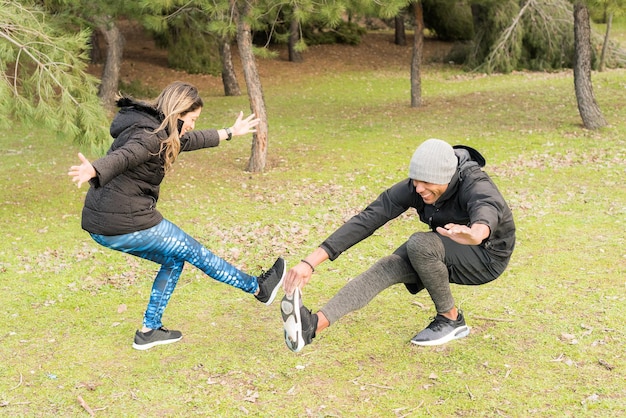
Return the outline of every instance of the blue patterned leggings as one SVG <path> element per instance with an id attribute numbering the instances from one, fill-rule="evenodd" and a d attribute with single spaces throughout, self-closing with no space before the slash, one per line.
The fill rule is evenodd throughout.
<path id="1" fill-rule="evenodd" d="M 216 280 L 230 285 L 249 293 L 255 293 L 258 288 L 257 278 L 244 273 L 214 254 L 174 224 L 164 219 L 159 224 L 151 228 L 144 230 L 122 235 L 110 236 L 91 234 L 92 238 L 100 245 L 158 263 L 161 267 L 154 280 L 149 302 L 144 316 L 143 325 L 148 328 L 156 329 L 162 326 L 161 318 L 182 272 L 186 261 Z"/>

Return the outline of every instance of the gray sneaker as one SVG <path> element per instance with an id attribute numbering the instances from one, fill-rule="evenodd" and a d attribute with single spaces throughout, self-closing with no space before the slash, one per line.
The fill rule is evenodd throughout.
<path id="1" fill-rule="evenodd" d="M 468 336 L 470 332 L 470 327 L 466 326 L 462 311 L 459 310 L 457 320 L 451 320 L 439 314 L 438 313 L 431 323 L 427 327 L 412 338 L 411 343 L 414 344 L 424 346 L 431 346 L 444 344 L 450 341 Z"/>
<path id="2" fill-rule="evenodd" d="M 161 327 L 144 333 L 138 330 L 136 332 L 133 345 L 133 348 L 139 350 L 146 350 L 158 345 L 170 344 L 179 341 L 182 337 L 182 333 L 179 331 L 171 331 L 163 327 Z"/>
<path id="3" fill-rule="evenodd" d="M 310 344 L 315 336 L 318 320 L 318 316 L 314 314 L 301 303 L 301 292 L 297 288 L 292 295 L 285 295 L 281 302 L 281 312 L 283 321 L 285 341 L 289 349 L 294 352 L 299 352 L 306 345 Z"/>
<path id="4" fill-rule="evenodd" d="M 266 272 L 260 275 L 257 279 L 259 287 L 259 293 L 255 296 L 258 300 L 266 305 L 270 305 L 273 301 L 283 281 L 286 274 L 286 264 L 283 258 L 279 257 L 271 268 Z"/>

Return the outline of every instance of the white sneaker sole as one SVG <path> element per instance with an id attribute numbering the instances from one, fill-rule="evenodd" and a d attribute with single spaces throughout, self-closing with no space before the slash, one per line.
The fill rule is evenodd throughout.
<path id="1" fill-rule="evenodd" d="M 281 312 L 283 321 L 284 329 L 285 343 L 290 350 L 294 352 L 299 352 L 305 346 L 305 342 L 302 336 L 302 325 L 300 311 L 300 290 L 296 289 L 292 295 L 285 295 L 281 302 Z"/>
<path id="2" fill-rule="evenodd" d="M 422 346 L 432 346 L 441 345 L 457 339 L 463 338 L 469 335 L 471 328 L 467 326 L 463 326 L 456 329 L 452 332 L 436 340 L 424 341 L 417 341 L 411 340 L 411 344 Z"/>
<path id="3" fill-rule="evenodd" d="M 179 341 L 182 339 L 182 335 L 180 338 L 174 339 L 165 340 L 157 341 L 151 343 L 145 344 L 139 344 L 133 343 L 132 347 L 137 350 L 147 350 L 154 347 L 158 345 L 164 345 L 174 343 Z"/>

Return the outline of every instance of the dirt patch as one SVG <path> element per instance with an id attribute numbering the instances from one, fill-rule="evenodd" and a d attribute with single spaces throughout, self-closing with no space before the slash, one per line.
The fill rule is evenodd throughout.
<path id="1" fill-rule="evenodd" d="M 271 48 L 278 56 L 273 59 L 257 58 L 257 66 L 263 84 L 277 84 L 286 79 L 297 83 L 298 79 L 318 74 L 346 71 L 381 70 L 388 68 L 406 67 L 409 72 L 412 55 L 412 45 L 400 46 L 394 44 L 393 32 L 370 32 L 364 36 L 360 44 L 356 46 L 346 45 L 317 45 L 309 47 L 303 54 L 304 61 L 300 63 L 288 62 L 288 54 L 286 46 L 275 46 Z M 167 51 L 157 47 L 149 34 L 137 24 L 122 22 L 119 27 L 125 38 L 124 57 L 120 73 L 121 81 L 128 84 L 134 81 L 153 88 L 158 91 L 174 80 L 183 79 L 194 84 L 201 90 L 210 94 L 223 94 L 223 86 L 219 76 L 189 74 L 168 68 Z M 424 63 L 441 61 L 451 48 L 451 44 L 429 39 L 424 42 Z M 239 60 L 235 59 L 234 65 L 240 82 L 244 82 Z M 90 72 L 100 78 L 102 65 L 90 65 Z M 407 41 L 412 42 L 412 34 L 407 34 Z M 235 45 L 233 51 L 234 56 L 238 57 Z"/>

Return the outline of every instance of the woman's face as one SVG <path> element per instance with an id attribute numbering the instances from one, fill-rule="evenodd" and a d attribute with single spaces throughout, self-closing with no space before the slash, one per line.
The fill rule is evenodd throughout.
<path id="1" fill-rule="evenodd" d="M 196 121 L 200 115 L 202 108 L 199 108 L 194 111 L 186 113 L 184 116 L 178 117 L 183 123 L 180 133 L 181 136 L 190 131 L 194 129 Z"/>

